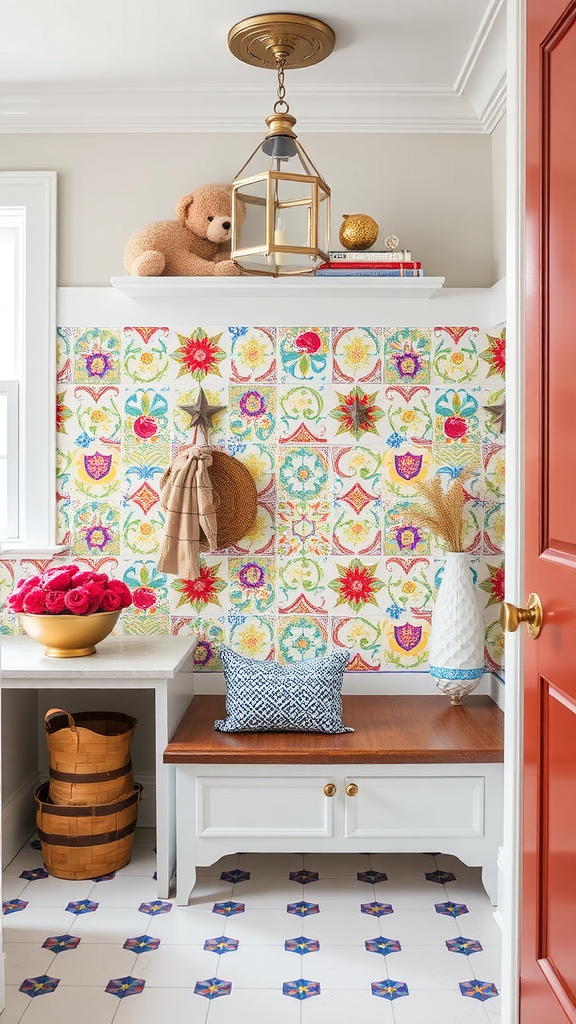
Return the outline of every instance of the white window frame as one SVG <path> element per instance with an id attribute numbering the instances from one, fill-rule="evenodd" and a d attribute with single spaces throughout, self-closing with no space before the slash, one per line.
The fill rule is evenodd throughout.
<path id="1" fill-rule="evenodd" d="M 19 524 L 19 417 L 19 382 L 14 380 L 0 380 L 0 395 L 5 395 L 7 400 L 7 486 L 8 494 L 13 496 L 7 507 L 7 529 L 8 539 L 17 536 Z"/>
<path id="2" fill-rule="evenodd" d="M 56 171 L 30 171 L 26 172 L 0 172 L 0 207 L 25 207 L 24 260 L 24 318 L 22 341 L 18 428 L 19 440 L 18 520 L 16 536 L 0 548 L 1 553 L 51 553 L 62 549 L 56 545 L 56 498 L 55 491 L 56 469 L 56 345 Z"/>

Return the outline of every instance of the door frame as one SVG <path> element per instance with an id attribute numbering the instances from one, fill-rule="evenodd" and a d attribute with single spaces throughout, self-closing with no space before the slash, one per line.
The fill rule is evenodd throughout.
<path id="1" fill-rule="evenodd" d="M 525 289 L 524 254 L 525 230 L 525 126 L 526 0 L 508 0 L 507 19 L 506 236 L 506 311 L 507 333 L 506 398 L 507 412 L 505 508 L 506 526 L 505 553 L 506 579 L 506 600 L 523 608 L 525 599 L 524 570 L 524 423 L 525 409 L 524 311 Z M 503 934 L 502 957 L 502 1024 L 517 1024 L 519 1016 L 521 855 L 522 818 L 523 716 L 523 637 L 519 632 L 505 634 L 505 662 L 506 668 L 505 711 L 504 814 L 502 861 L 503 889 L 499 911 Z"/>

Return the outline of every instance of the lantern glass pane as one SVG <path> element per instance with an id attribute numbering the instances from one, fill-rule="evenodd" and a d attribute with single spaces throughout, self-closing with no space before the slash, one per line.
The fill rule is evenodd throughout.
<path id="1" fill-rule="evenodd" d="M 266 201 L 268 186 L 266 181 L 262 180 L 236 190 L 237 198 L 242 205 L 244 214 L 244 219 L 238 234 L 238 248 L 256 247 L 265 243 L 266 239 L 266 227 L 267 205 Z"/>
<path id="2" fill-rule="evenodd" d="M 311 273 L 328 251 L 327 227 L 329 218 L 325 212 L 329 205 L 329 188 L 303 162 L 298 151 L 292 159 L 272 160 L 259 148 L 234 184 L 234 191 L 244 205 L 246 212 L 242 225 L 235 217 L 233 232 L 232 256 L 238 265 L 249 272 L 278 276 L 282 274 Z M 281 246 L 290 247 L 290 252 L 278 251 Z"/>

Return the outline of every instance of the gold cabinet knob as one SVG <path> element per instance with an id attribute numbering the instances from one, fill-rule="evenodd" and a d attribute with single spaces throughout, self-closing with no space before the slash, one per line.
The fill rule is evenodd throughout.
<path id="1" fill-rule="evenodd" d="M 525 608 L 519 608 L 512 604 L 506 602 L 502 602 L 499 619 L 500 624 L 504 632 L 516 632 L 521 622 L 526 622 L 530 639 L 537 639 L 541 632 L 543 624 L 543 611 L 540 599 L 536 593 L 531 593 L 529 597 Z"/>
<path id="2" fill-rule="evenodd" d="M 324 794 L 328 797 L 333 797 L 337 791 L 337 786 L 333 783 L 327 783 L 324 787 Z"/>
<path id="3" fill-rule="evenodd" d="M 345 792 L 350 797 L 355 797 L 358 792 L 358 788 L 357 784 L 353 783 L 349 783 L 346 787 Z"/>

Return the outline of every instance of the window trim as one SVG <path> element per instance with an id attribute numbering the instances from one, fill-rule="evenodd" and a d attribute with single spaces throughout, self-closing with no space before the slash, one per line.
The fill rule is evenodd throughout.
<path id="1" fill-rule="evenodd" d="M 8 542 L 17 533 L 19 520 L 19 489 L 20 461 L 18 456 L 19 446 L 19 382 L 15 380 L 0 380 L 0 395 L 7 395 L 7 491 L 16 494 L 16 500 L 8 504 L 7 529 L 7 538 Z"/>
<path id="2" fill-rule="evenodd" d="M 20 553 L 34 551 L 56 551 L 56 452 L 55 406 L 56 400 L 56 171 L 25 171 L 19 172 L 0 172 L 0 206 L 26 206 L 24 273 L 25 285 L 24 320 L 19 427 L 20 452 L 19 465 L 19 526 L 17 539 L 8 541 L 1 551 L 6 555 L 8 546 Z"/>

